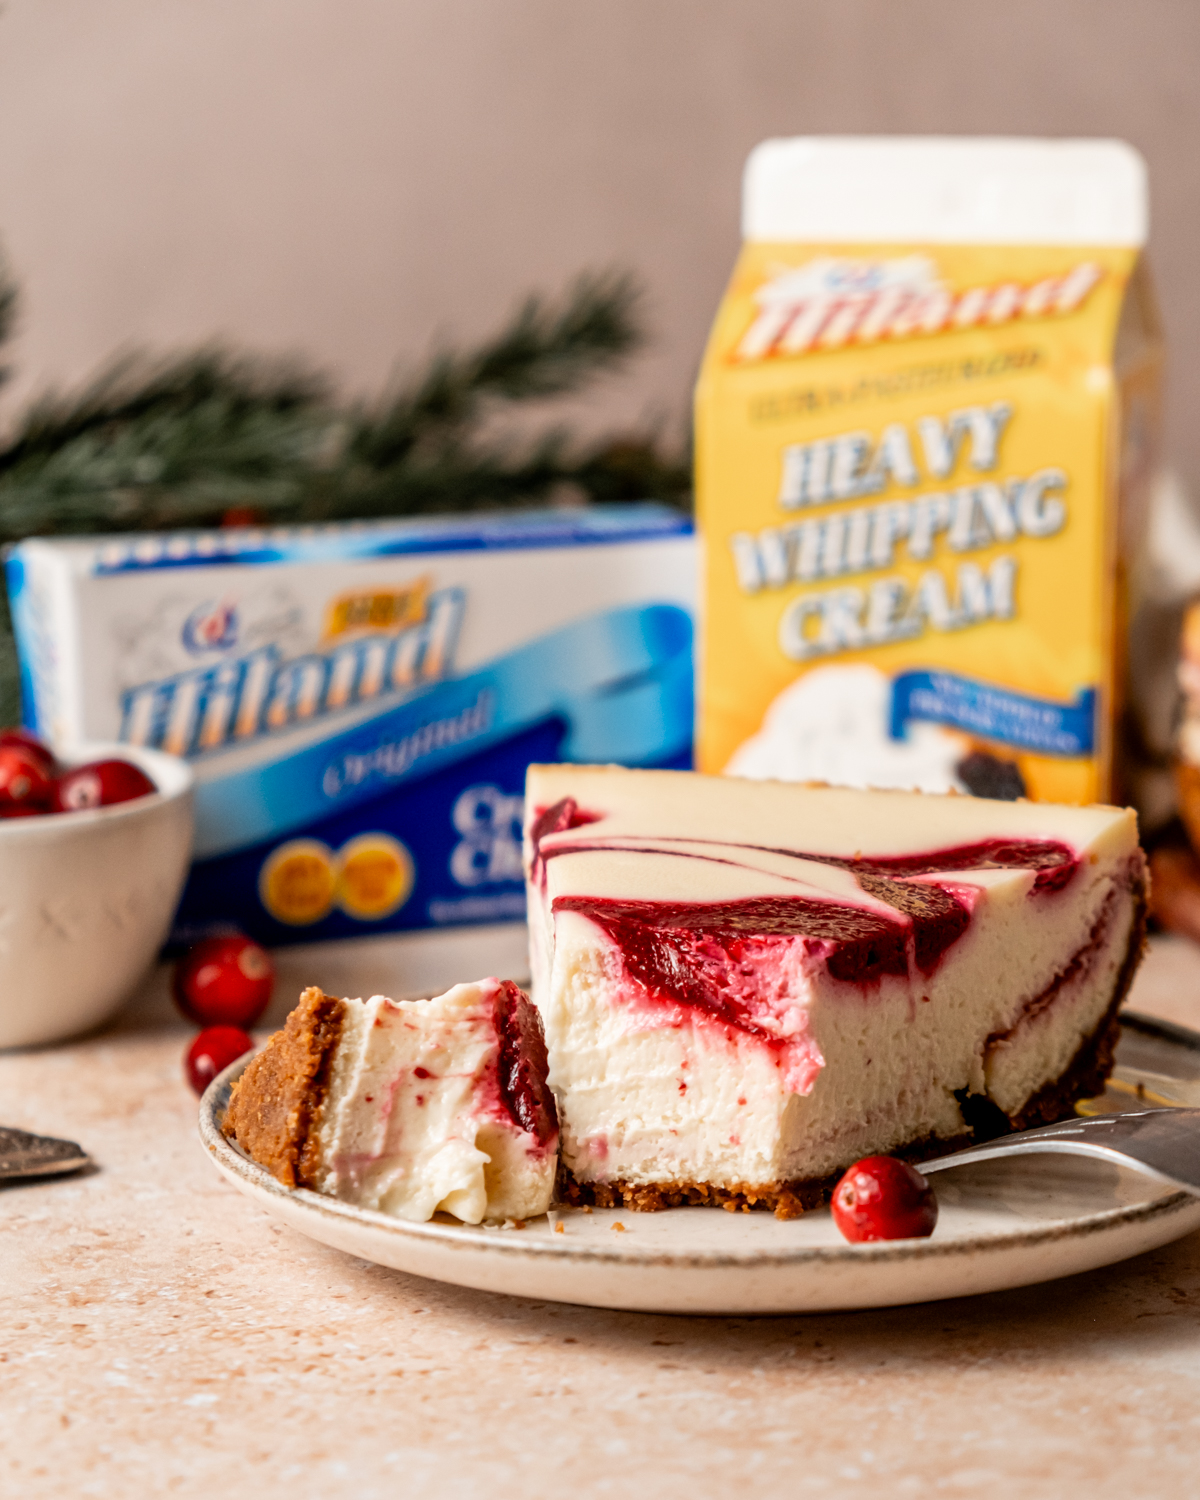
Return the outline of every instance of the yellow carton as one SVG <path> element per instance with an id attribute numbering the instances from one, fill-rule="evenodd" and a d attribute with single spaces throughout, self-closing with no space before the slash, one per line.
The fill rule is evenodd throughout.
<path id="1" fill-rule="evenodd" d="M 710 338 L 697 393 L 697 505 L 705 557 L 697 764 L 706 771 L 1081 802 L 1121 795 L 1114 743 L 1122 709 L 1124 625 L 1137 574 L 1147 496 L 1156 461 L 1161 349 L 1150 285 L 1140 256 L 1147 222 L 1144 164 L 1120 142 L 804 139 L 764 143 L 748 161 L 744 200 L 745 244 Z"/>

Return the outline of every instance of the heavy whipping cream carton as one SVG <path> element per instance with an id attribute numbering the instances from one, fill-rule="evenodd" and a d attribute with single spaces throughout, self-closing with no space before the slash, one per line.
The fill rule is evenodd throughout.
<path id="1" fill-rule="evenodd" d="M 1155 466 L 1161 346 L 1142 252 L 1148 220 L 1143 161 L 1122 142 L 818 138 L 765 142 L 749 158 L 744 185 L 744 247 L 709 340 L 697 394 L 697 512 L 705 559 L 697 762 L 704 771 L 1079 802 L 1120 795 L 1114 735 L 1122 712 L 1125 624 L 1137 578 L 1144 515 Z"/>
<path id="2" fill-rule="evenodd" d="M 189 759 L 198 777 L 195 861 L 172 935 L 181 942 L 234 925 L 270 945 L 523 921 L 522 794 L 528 762 L 566 760 L 677 767 L 691 765 L 695 564 L 690 522 L 662 506 L 613 506 L 574 510 L 273 530 L 236 530 L 22 543 L 8 558 L 8 580 L 21 654 L 26 722 L 56 742 L 95 738 L 161 748 Z"/>

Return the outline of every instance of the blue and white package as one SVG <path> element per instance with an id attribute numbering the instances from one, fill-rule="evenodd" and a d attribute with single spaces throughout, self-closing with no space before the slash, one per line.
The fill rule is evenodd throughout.
<path id="1" fill-rule="evenodd" d="M 20 652 L 25 723 L 52 741 L 113 740 L 162 748 L 190 759 L 198 778 L 195 860 L 172 935 L 177 944 L 234 926 L 271 945 L 522 921 L 525 913 L 520 851 L 524 773 L 532 759 L 679 767 L 691 764 L 693 696 L 692 623 L 696 568 L 690 522 L 662 506 L 614 505 L 572 510 L 267 530 L 253 528 L 80 540 L 30 540 L 13 549 L 6 568 Z"/>

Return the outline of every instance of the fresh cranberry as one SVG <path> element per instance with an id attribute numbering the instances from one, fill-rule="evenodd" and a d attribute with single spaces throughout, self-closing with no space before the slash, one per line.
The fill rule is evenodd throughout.
<path id="1" fill-rule="evenodd" d="M 927 1237 L 932 1234 L 939 1213 L 936 1198 L 926 1179 L 913 1167 L 893 1157 L 871 1156 L 858 1161 L 842 1177 L 833 1193 L 832 1210 L 834 1219 L 843 1236 L 851 1242 L 860 1242 Z"/>
<path id="2" fill-rule="evenodd" d="M 0 730 L 0 747 L 13 746 L 24 749 L 41 763 L 49 774 L 55 774 L 56 762 L 53 752 L 36 736 L 25 730 L 13 728 Z"/>
<path id="3" fill-rule="evenodd" d="M 110 759 L 86 764 L 67 771 L 57 780 L 55 800 L 57 811 L 73 812 L 122 803 L 155 793 L 157 788 L 139 767 L 122 759 Z"/>
<path id="4" fill-rule="evenodd" d="M 197 1094 L 202 1094 L 212 1080 L 229 1065 L 254 1047 L 251 1037 L 239 1027 L 227 1025 L 215 1025 L 202 1030 L 189 1047 L 185 1059 L 185 1073 L 191 1086 Z"/>
<path id="5" fill-rule="evenodd" d="M 176 965 L 173 981 L 173 992 L 176 1003 L 184 1015 L 202 1025 L 252 1026 L 260 1018 L 269 1003 L 274 983 L 274 972 L 270 957 L 263 948 L 246 937 L 238 935 L 205 940 L 191 948 Z"/>
<path id="6" fill-rule="evenodd" d="M 0 804 L 0 820 L 6 820 L 33 817 L 41 817 L 52 811 L 52 808 L 42 804 L 34 805 L 6 805 Z"/>
<path id="7" fill-rule="evenodd" d="M 0 805 L 9 808 L 32 808 L 38 810 L 49 810 L 53 801 L 54 784 L 50 773 L 40 759 L 23 746 L 14 744 L 0 745 Z"/>

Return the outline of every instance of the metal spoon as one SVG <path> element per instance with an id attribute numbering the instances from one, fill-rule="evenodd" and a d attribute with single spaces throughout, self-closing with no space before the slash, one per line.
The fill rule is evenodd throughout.
<path id="1" fill-rule="evenodd" d="M 10 1127 L 0 1127 L 0 1181 L 52 1176 L 73 1172 L 92 1165 L 92 1158 L 74 1142 L 37 1135 Z"/>
<path id="2" fill-rule="evenodd" d="M 1200 1108 L 1158 1108 L 1114 1114 L 1071 1119 L 1002 1137 L 990 1142 L 918 1164 L 918 1170 L 924 1175 L 952 1167 L 1011 1155 L 1056 1152 L 1088 1156 L 1135 1168 L 1146 1175 L 1200 1197 Z"/>

